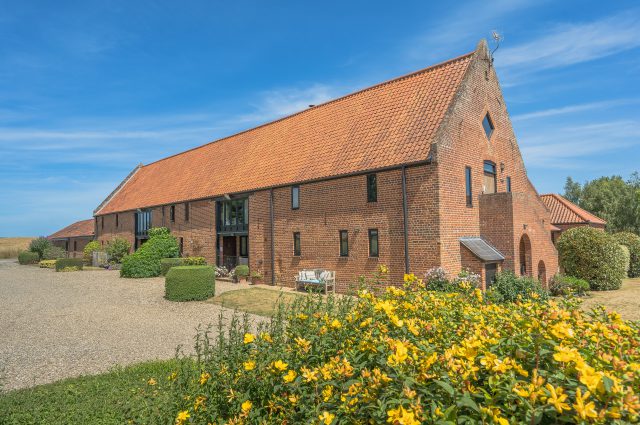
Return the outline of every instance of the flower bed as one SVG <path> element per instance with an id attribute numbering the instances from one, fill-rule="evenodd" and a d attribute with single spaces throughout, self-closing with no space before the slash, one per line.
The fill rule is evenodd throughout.
<path id="1" fill-rule="evenodd" d="M 197 345 L 198 363 L 187 362 L 168 377 L 170 382 L 147 387 L 148 411 L 138 413 L 150 421 L 170 416 L 177 424 L 238 423 L 381 423 L 406 424 L 458 422 L 535 423 L 637 421 L 640 410 L 640 328 L 637 323 L 622 321 L 618 315 L 597 311 L 591 315 L 581 312 L 576 301 L 549 302 L 533 300 L 493 305 L 480 290 L 469 289 L 458 293 L 428 292 L 416 278 L 410 276 L 404 289 L 391 287 L 384 291 L 362 291 L 357 298 L 305 297 L 253 332 L 247 320 L 232 319 L 225 334 L 210 340 L 205 332 L 199 335 Z M 169 391 L 172 401 L 160 407 L 151 399 Z"/>

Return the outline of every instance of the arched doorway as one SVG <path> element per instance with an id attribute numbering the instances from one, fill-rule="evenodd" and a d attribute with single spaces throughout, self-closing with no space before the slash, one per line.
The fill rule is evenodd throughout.
<path id="1" fill-rule="evenodd" d="M 532 276 L 531 251 L 531 242 L 527 234 L 523 234 L 520 240 L 519 248 L 520 268 L 520 275 L 527 275 Z"/>
<path id="2" fill-rule="evenodd" d="M 545 263 L 541 260 L 540 259 L 538 266 L 538 280 L 539 280 L 541 284 L 546 285 L 547 281 L 546 280 L 546 268 Z"/>

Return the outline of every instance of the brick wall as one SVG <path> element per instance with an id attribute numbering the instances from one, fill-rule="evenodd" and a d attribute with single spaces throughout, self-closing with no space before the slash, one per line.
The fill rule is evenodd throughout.
<path id="1" fill-rule="evenodd" d="M 69 237 L 71 238 L 51 240 L 53 245 L 64 249 L 67 251 L 68 257 L 73 258 L 83 258 L 83 250 L 87 243 L 93 239 L 90 237 Z"/>

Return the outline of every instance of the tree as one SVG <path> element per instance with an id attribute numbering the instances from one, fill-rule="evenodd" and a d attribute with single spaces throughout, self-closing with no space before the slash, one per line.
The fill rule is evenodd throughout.
<path id="1" fill-rule="evenodd" d="M 566 181 L 564 188 L 565 192 L 564 193 L 564 197 L 575 204 L 579 204 L 582 190 L 580 183 L 576 182 L 569 176 Z"/>

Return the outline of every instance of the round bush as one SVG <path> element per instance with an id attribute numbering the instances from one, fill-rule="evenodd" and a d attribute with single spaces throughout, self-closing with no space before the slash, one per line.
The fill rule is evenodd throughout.
<path id="1" fill-rule="evenodd" d="M 613 236 L 618 243 L 628 248 L 630 256 L 630 264 L 628 270 L 628 277 L 640 277 L 640 236 L 630 232 L 621 232 L 613 235 Z"/>
<path id="2" fill-rule="evenodd" d="M 236 276 L 240 278 L 245 278 L 249 276 L 249 267 L 246 265 L 238 265 L 235 269 L 235 273 L 234 271 L 235 276 Z"/>
<path id="3" fill-rule="evenodd" d="M 106 247 L 106 251 L 109 257 L 109 260 L 120 264 L 124 256 L 128 255 L 131 248 L 130 242 L 126 239 L 118 237 L 116 237 L 109 241 Z"/>
<path id="4" fill-rule="evenodd" d="M 87 243 L 83 250 L 83 254 L 84 260 L 87 264 L 91 264 L 94 251 L 98 251 L 102 248 L 99 242 L 94 240 Z"/>
<path id="5" fill-rule="evenodd" d="M 38 263 L 40 259 L 38 252 L 24 251 L 19 253 L 18 258 L 19 264 L 23 265 L 34 264 Z"/>
<path id="6" fill-rule="evenodd" d="M 215 290 L 215 272 L 212 266 L 177 266 L 169 269 L 165 282 L 165 298 L 172 301 L 182 301 L 203 300 L 214 296 Z"/>
<path id="7" fill-rule="evenodd" d="M 167 258 L 174 258 L 179 256 L 179 244 L 166 228 L 154 228 L 149 230 L 149 240 L 139 248 L 136 252 L 131 255 L 125 256 L 122 261 L 121 277 L 134 278 L 142 278 L 159 276 L 161 273 L 161 260 Z"/>
<path id="8" fill-rule="evenodd" d="M 623 250 L 613 237 L 603 231 L 584 226 L 570 229 L 563 233 L 558 241 L 557 247 L 559 254 L 561 266 L 565 274 L 585 280 L 589 282 L 591 290 L 608 290 L 619 289 L 626 275 L 624 254 Z"/>
<path id="9" fill-rule="evenodd" d="M 161 260 L 161 274 L 162 276 L 166 276 L 167 272 L 173 267 L 185 265 L 189 265 L 185 263 L 184 259 L 180 258 L 167 258 Z"/>

